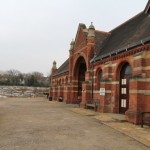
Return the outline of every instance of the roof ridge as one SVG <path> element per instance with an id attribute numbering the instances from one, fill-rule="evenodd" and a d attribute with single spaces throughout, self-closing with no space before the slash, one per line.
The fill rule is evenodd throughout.
<path id="1" fill-rule="evenodd" d="M 94 30 L 97 32 L 109 34 L 112 34 L 110 32 L 102 31 L 98 30 Z"/>

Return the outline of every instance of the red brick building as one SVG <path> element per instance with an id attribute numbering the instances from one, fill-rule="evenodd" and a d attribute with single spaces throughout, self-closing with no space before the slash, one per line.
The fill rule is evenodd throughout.
<path id="1" fill-rule="evenodd" d="M 139 115 L 141 111 L 150 111 L 150 1 L 149 1 L 144 11 L 109 32 L 100 31 L 95 29 L 92 22 L 88 29 L 84 24 L 79 24 L 75 40 L 71 42 L 70 47 L 69 53 L 70 53 L 69 57 L 57 70 L 55 61 L 53 64 L 51 77 L 50 96 L 52 96 L 53 100 L 57 100 L 59 96 L 63 96 L 63 101 L 67 103 L 77 103 L 79 98 L 81 101 L 81 107 L 85 107 L 85 103 L 88 103 L 96 99 L 100 101 L 100 105 L 98 109 L 99 112 L 112 113 L 118 113 L 125 114 L 127 120 L 134 123 L 138 123 L 140 118 Z"/>

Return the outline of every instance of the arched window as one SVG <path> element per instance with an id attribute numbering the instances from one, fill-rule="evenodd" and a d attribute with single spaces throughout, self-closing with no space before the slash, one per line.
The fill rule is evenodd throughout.
<path id="1" fill-rule="evenodd" d="M 101 89 L 100 88 L 100 83 L 102 80 L 102 74 L 103 76 L 102 70 L 100 70 L 98 71 L 97 80 L 97 90 Z"/>
<path id="2" fill-rule="evenodd" d="M 132 73 L 131 66 L 127 63 L 123 65 L 121 71 L 121 76 L 126 77 L 124 76 L 129 77 L 133 74 Z"/>

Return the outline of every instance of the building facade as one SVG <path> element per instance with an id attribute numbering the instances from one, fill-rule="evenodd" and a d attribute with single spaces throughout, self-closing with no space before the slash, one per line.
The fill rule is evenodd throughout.
<path id="1" fill-rule="evenodd" d="M 99 112 L 112 113 L 116 113 L 125 114 L 126 118 L 129 122 L 138 123 L 140 122 L 140 113 L 143 111 L 150 111 L 150 28 L 150 1 L 149 1 L 144 11 L 143 11 L 134 17 L 109 32 L 107 32 L 96 30 L 92 23 L 88 28 L 83 24 L 79 24 L 75 40 L 71 42 L 70 47 L 69 54 L 69 58 L 57 69 L 55 60 L 53 64 L 51 76 L 51 83 L 49 93 L 53 100 L 57 100 L 59 96 L 63 97 L 63 101 L 67 103 L 76 103 L 81 99 L 81 107 L 85 107 L 85 103 L 91 103 L 95 99 L 100 100 L 100 105 L 98 109 Z"/>

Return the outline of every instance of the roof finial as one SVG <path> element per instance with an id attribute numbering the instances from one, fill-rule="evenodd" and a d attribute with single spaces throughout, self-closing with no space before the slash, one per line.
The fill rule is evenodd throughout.
<path id="1" fill-rule="evenodd" d="M 70 50 L 73 50 L 74 44 L 74 40 L 73 38 L 70 44 Z"/>
<path id="2" fill-rule="evenodd" d="M 93 23 L 92 21 L 90 27 L 89 25 L 88 33 L 88 37 L 95 37 L 95 26 L 94 28 Z"/>
<path id="3" fill-rule="evenodd" d="M 91 22 L 91 26 L 90 24 L 89 29 L 95 29 L 94 24 L 93 26 L 93 22 Z"/>
<path id="4" fill-rule="evenodd" d="M 53 69 L 57 69 L 56 65 L 56 61 L 54 59 L 53 64 L 52 70 Z"/>
<path id="5" fill-rule="evenodd" d="M 56 61 L 54 59 L 53 64 L 56 64 Z"/>
<path id="6" fill-rule="evenodd" d="M 72 37 L 72 40 L 70 44 L 71 45 L 75 44 L 74 43 L 74 39 Z"/>

